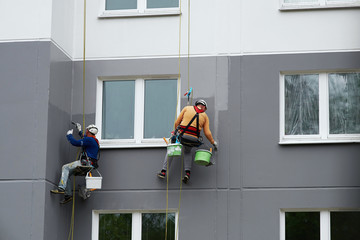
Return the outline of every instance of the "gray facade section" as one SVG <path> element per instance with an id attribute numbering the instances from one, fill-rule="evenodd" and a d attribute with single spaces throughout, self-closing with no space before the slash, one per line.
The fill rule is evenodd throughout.
<path id="1" fill-rule="evenodd" d="M 0 200 L 1 205 L 0 212 L 0 230 L 2 239 L 43 239 L 45 203 L 44 198 L 46 155 L 48 93 L 49 83 L 48 79 L 49 73 L 49 50 L 50 44 L 46 42 L 0 43 L 0 77 L 1 81 L 0 94 L 0 103 L 2 140 L 0 146 L 1 157 L 0 180 L 0 189 L 1 193 Z"/>
<path id="2" fill-rule="evenodd" d="M 216 165 L 208 168 L 193 165 L 190 183 L 182 186 L 181 197 L 179 239 L 234 240 L 279 239 L 279 210 L 286 208 L 360 208 L 360 180 L 357 175 L 359 147 L 355 144 L 279 145 L 279 76 L 281 71 L 318 71 L 360 69 L 360 53 L 312 53 L 257 56 L 234 56 L 198 57 L 190 59 L 190 86 L 194 88 L 195 98 L 205 98 L 209 106 L 210 127 L 220 146 L 215 156 Z M 1 238 L 8 239 L 66 239 L 70 230 L 71 204 L 59 206 L 60 197 L 51 195 L 48 191 L 57 185 L 62 164 L 75 160 L 76 149 L 68 143 L 65 136 L 67 130 L 72 127 L 70 121 L 82 122 L 82 62 L 73 62 L 53 44 L 48 42 L 30 42 L 26 43 L 0 43 L 1 103 L 2 117 L 0 121 L 4 138 L 0 146 L 1 152 L 0 188 L 1 192 L 0 226 Z M 166 148 L 131 148 L 126 149 L 102 149 L 99 170 L 103 177 L 102 189 L 96 191 L 85 201 L 77 197 L 75 203 L 75 230 L 74 239 L 91 239 L 92 210 L 120 210 L 129 211 L 166 210 L 166 181 L 162 181 L 155 176 L 161 167 Z M 178 58 L 148 59 L 86 61 L 86 96 L 85 109 L 86 125 L 95 122 L 96 85 L 98 77 L 178 75 Z M 170 170 L 169 191 L 169 209 L 178 209 L 180 193 L 180 162 L 174 162 Z M 188 86 L 186 59 L 181 59 L 181 93 L 185 92 Z M 83 177 L 76 177 L 76 185 L 84 181 Z M 182 106 L 186 105 L 186 100 L 182 98 Z"/>

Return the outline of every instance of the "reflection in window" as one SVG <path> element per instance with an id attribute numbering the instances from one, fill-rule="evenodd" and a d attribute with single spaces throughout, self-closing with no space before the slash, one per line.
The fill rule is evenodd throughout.
<path id="1" fill-rule="evenodd" d="M 99 240 L 131 240 L 132 222 L 132 215 L 131 213 L 129 214 L 100 214 L 99 217 Z"/>
<path id="2" fill-rule="evenodd" d="M 105 9 L 108 10 L 124 10 L 137 9 L 137 0 L 106 0 L 106 4 Z"/>
<path id="3" fill-rule="evenodd" d="M 144 104 L 145 102 L 144 127 L 144 138 L 161 138 L 168 135 L 173 129 L 173 123 L 175 119 L 175 114 L 176 105 L 177 101 L 175 96 L 177 95 L 177 82 L 176 78 L 171 80 L 145 80 L 145 97 Z"/>
<path id="4" fill-rule="evenodd" d="M 285 240 L 320 240 L 320 212 L 285 212 Z"/>
<path id="5" fill-rule="evenodd" d="M 329 75 L 329 112 L 330 134 L 355 134 L 360 133 L 360 73 L 334 73 Z"/>
<path id="6" fill-rule="evenodd" d="M 360 212 L 331 212 L 331 240 L 351 240 L 360 239 L 360 229 L 359 225 L 360 219 Z"/>
<path id="7" fill-rule="evenodd" d="M 310 75 L 286 75 L 285 78 L 285 135 L 304 135 L 319 134 L 319 79 L 318 75 L 314 74 L 313 75 L 309 74 Z"/>
<path id="8" fill-rule="evenodd" d="M 317 0 L 284 0 L 284 3 L 311 3 L 315 2 L 315 3 L 319 1 Z"/>
<path id="9" fill-rule="evenodd" d="M 165 239 L 166 217 L 166 213 L 143 213 L 142 216 L 142 240 L 161 240 Z M 174 240 L 175 238 L 175 213 L 169 213 L 167 217 L 167 237 L 166 239 L 170 240 Z"/>
<path id="10" fill-rule="evenodd" d="M 105 81 L 103 87 L 103 95 L 102 118 L 102 139 L 134 139 L 134 117 L 135 95 L 135 81 Z"/>
<path id="11" fill-rule="evenodd" d="M 179 5 L 179 0 L 147 0 L 147 8 L 171 8 L 178 7 Z"/>

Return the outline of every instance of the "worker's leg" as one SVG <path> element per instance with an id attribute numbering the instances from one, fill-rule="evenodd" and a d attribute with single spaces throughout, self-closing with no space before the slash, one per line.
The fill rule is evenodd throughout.
<path id="1" fill-rule="evenodd" d="M 182 147 L 184 148 L 183 152 L 184 158 L 184 169 L 185 171 L 189 171 L 189 172 L 191 171 L 192 161 L 192 149 L 194 148 L 187 146 Z"/>
<path id="2" fill-rule="evenodd" d="M 192 147 L 185 146 L 184 151 L 184 169 L 185 171 L 184 176 L 182 180 L 185 184 L 187 184 L 190 178 L 191 167 L 192 163 Z"/>
<path id="3" fill-rule="evenodd" d="M 62 169 L 62 173 L 60 181 L 58 187 L 64 190 L 66 195 L 71 195 L 71 184 L 72 183 L 68 184 L 69 177 L 70 178 L 74 171 L 77 166 L 81 166 L 81 162 L 78 160 L 79 161 L 75 161 L 68 164 L 63 165 Z"/>
<path id="4" fill-rule="evenodd" d="M 174 157 L 169 157 L 167 153 L 166 153 L 163 164 L 162 170 L 166 170 L 165 171 L 169 168 L 168 167 L 170 168 L 173 158 Z"/>

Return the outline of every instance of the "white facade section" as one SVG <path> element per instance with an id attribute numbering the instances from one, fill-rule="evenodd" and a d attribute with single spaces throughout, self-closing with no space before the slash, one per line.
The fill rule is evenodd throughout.
<path id="1" fill-rule="evenodd" d="M 297 52 L 360 50 L 360 24 L 358 17 L 360 12 L 360 8 L 340 9 L 319 9 L 317 10 L 279 11 L 279 0 L 262 0 L 260 1 L 242 1 L 242 25 L 241 23 L 243 54 L 260 53 Z"/>
<path id="2" fill-rule="evenodd" d="M 180 17 L 181 19 L 181 44 L 180 48 L 182 56 L 188 54 L 188 32 L 190 35 L 190 55 L 211 55 L 235 53 L 240 53 L 240 17 L 241 1 L 235 0 L 224 2 L 213 0 L 208 0 L 190 1 L 190 25 L 188 19 L 188 1 L 181 1 L 181 15 L 162 16 L 136 17 L 101 18 L 102 14 L 101 0 L 87 2 L 86 55 L 87 59 L 108 58 L 126 58 L 149 57 L 179 56 L 179 35 Z M 76 51 L 74 55 L 74 59 L 81 59 L 82 55 L 83 37 L 81 33 L 83 32 L 83 5 L 82 1 L 77 1 L 76 4 L 75 47 Z"/>
<path id="3" fill-rule="evenodd" d="M 189 12 L 188 1 L 181 0 L 181 14 L 121 17 L 104 18 L 104 0 L 87 0 L 86 11 L 86 59 L 95 59 L 130 58 L 179 56 L 179 35 L 181 35 L 181 42 L 180 48 L 182 57 L 187 55 L 189 41 L 189 52 L 193 56 L 258 54 L 292 52 L 353 51 L 360 50 L 360 23 L 358 19 L 360 8 L 356 7 L 351 8 L 325 9 L 286 11 L 281 11 L 281 2 L 277 0 L 262 0 L 256 1 L 234 0 L 221 1 L 215 0 L 202 0 L 190 1 L 190 24 L 188 20 Z M 1 24 L 0 41 L 15 41 L 45 39 L 52 39 L 67 54 L 76 61 L 82 59 L 84 42 L 84 0 L 0 0 L 0 20 Z M 181 17 L 181 34 L 179 25 Z"/>
<path id="4" fill-rule="evenodd" d="M 0 0 L 0 42 L 9 41 L 23 41 L 45 39 L 49 40 L 51 36 L 52 2 L 52 0 Z"/>
<path id="5" fill-rule="evenodd" d="M 75 7 L 75 2 L 83 2 L 76 0 L 77 1 L 71 0 L 55 0 L 53 3 L 52 13 L 53 11 L 52 26 L 51 37 L 53 42 L 54 42 L 68 55 L 72 57 L 74 53 L 74 37 L 75 33 L 74 30 L 75 12 L 76 14 Z M 81 34 L 80 32 L 75 34 Z"/>

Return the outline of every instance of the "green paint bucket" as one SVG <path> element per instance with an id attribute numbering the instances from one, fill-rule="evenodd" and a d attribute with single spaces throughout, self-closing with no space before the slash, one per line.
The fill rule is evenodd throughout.
<path id="1" fill-rule="evenodd" d="M 167 147 L 167 153 L 168 157 L 171 156 L 181 156 L 182 149 L 182 145 L 178 143 L 174 143 L 176 144 L 169 144 Z"/>
<path id="2" fill-rule="evenodd" d="M 195 163 L 202 166 L 207 165 L 211 162 L 210 161 L 212 154 L 210 151 L 204 149 L 200 149 L 196 151 L 195 156 Z"/>

